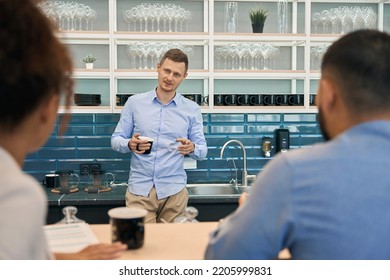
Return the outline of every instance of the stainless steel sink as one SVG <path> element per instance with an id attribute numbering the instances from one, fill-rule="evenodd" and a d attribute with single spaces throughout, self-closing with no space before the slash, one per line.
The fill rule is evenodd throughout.
<path id="1" fill-rule="evenodd" d="M 208 184 L 204 183 L 206 184 L 187 184 L 186 187 L 189 193 L 189 195 L 208 196 L 214 196 L 235 195 L 239 195 L 247 188 L 239 186 L 235 186 L 231 184 Z"/>

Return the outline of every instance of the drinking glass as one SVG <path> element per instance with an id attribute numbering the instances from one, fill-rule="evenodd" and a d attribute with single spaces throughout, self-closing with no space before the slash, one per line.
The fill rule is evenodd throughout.
<path id="1" fill-rule="evenodd" d="M 312 23 L 314 26 L 314 33 L 317 34 L 318 32 L 318 26 L 321 22 L 321 14 L 319 13 L 314 13 L 312 17 Z"/>
<path id="2" fill-rule="evenodd" d="M 328 28 L 327 28 L 331 23 L 330 16 L 330 12 L 327 10 L 323 10 L 321 13 L 321 22 L 323 26 L 323 33 L 326 34 L 328 33 Z"/>
<path id="3" fill-rule="evenodd" d="M 154 13 L 155 13 L 157 29 L 157 32 L 160 32 L 160 21 L 163 13 L 164 5 L 161 3 L 155 3 L 153 9 Z"/>
<path id="4" fill-rule="evenodd" d="M 359 6 L 352 6 L 350 10 L 350 16 L 352 20 L 352 30 L 357 30 L 365 27 L 364 18 L 363 20 L 361 9 Z"/>
<path id="5" fill-rule="evenodd" d="M 237 32 L 238 12 L 238 3 L 236 2 L 226 2 L 224 5 L 224 18 L 225 16 L 224 24 L 225 22 L 224 28 L 224 32 L 233 33 Z"/>
<path id="6" fill-rule="evenodd" d="M 269 63 L 269 59 L 272 53 L 272 45 L 267 43 L 264 43 L 260 45 L 260 49 L 262 56 L 264 59 L 264 63 L 263 70 L 269 70 L 270 68 Z"/>
<path id="7" fill-rule="evenodd" d="M 362 14 L 365 24 L 365 28 L 375 28 L 376 23 L 377 19 L 377 16 L 373 9 L 370 7 L 363 7 L 362 10 Z"/>
<path id="8" fill-rule="evenodd" d="M 337 8 L 331 8 L 329 11 L 329 18 L 331 22 L 332 30 L 332 34 L 336 34 L 340 33 L 340 29 L 339 28 L 341 24 L 341 21 L 338 15 Z"/>
<path id="9" fill-rule="evenodd" d="M 286 33 L 287 29 L 287 17 L 288 1 L 286 0 L 278 0 L 278 32 L 281 33 Z"/>
<path id="10" fill-rule="evenodd" d="M 192 13 L 189 11 L 185 11 L 184 14 L 184 19 L 183 23 L 185 23 L 185 29 L 186 33 L 188 31 L 188 27 L 190 22 L 192 18 Z"/>

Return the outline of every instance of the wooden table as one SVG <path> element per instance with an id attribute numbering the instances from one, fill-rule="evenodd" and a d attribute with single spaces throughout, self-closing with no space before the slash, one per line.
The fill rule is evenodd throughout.
<path id="1" fill-rule="evenodd" d="M 129 250 L 124 253 L 120 259 L 149 260 L 200 260 L 204 259 L 204 253 L 209 240 L 209 235 L 213 230 L 217 228 L 218 222 L 201 222 L 197 223 L 190 223 L 176 224 L 172 223 L 166 224 L 161 223 L 155 224 L 145 224 L 145 239 L 143 247 L 135 250 Z M 98 224 L 96 225 L 90 225 L 98 240 L 105 243 L 111 243 L 111 233 L 109 224 Z"/>

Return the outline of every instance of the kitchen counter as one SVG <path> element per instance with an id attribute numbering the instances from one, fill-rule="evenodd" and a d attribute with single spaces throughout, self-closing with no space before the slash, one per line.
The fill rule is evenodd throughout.
<path id="1" fill-rule="evenodd" d="M 190 223 L 176 224 L 172 223 L 166 224 L 145 224 L 145 238 L 143 247 L 135 250 L 127 250 L 119 259 L 136 260 L 200 260 L 204 259 L 204 254 L 209 240 L 209 236 L 212 231 L 217 228 L 218 222 L 201 222 L 199 223 Z M 92 230 L 100 242 L 105 243 L 111 243 L 111 229 L 109 224 L 101 225 L 90 225 Z M 278 255 L 278 259 L 290 259 L 291 255 L 287 249 L 283 249 Z M 168 241 L 174 240 L 174 243 Z"/>
<path id="2" fill-rule="evenodd" d="M 84 190 L 86 186 L 80 185 L 78 191 L 70 194 L 60 194 L 52 193 L 50 188 L 45 188 L 48 200 L 49 210 L 47 220 L 47 224 L 55 223 L 63 218 L 62 209 L 63 207 L 72 205 L 77 207 L 78 211 L 77 217 L 91 224 L 103 224 L 108 223 L 108 217 L 107 213 L 109 209 L 116 207 L 125 206 L 125 198 L 126 186 L 114 186 L 111 191 L 99 193 L 89 193 Z M 239 194 L 213 195 L 194 195 L 190 193 L 188 206 L 192 206 L 198 209 L 199 213 L 197 219 L 200 221 L 217 221 L 234 211 L 238 205 Z"/>
<path id="3" fill-rule="evenodd" d="M 166 224 L 145 224 L 145 238 L 143 247 L 135 250 L 126 250 L 120 259 L 149 260 L 200 260 L 204 258 L 204 254 L 209 238 L 209 234 L 217 227 L 218 223 L 216 222 L 200 222 L 202 223 Z M 95 234 L 100 242 L 105 243 L 111 243 L 111 233 L 109 224 L 103 225 L 91 225 L 91 229 Z M 168 242 L 172 240 L 175 242 Z"/>

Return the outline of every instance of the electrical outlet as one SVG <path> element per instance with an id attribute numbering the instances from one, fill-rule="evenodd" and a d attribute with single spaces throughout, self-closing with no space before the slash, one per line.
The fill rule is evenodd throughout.
<path id="1" fill-rule="evenodd" d="M 89 175 L 89 174 L 91 170 L 91 164 L 87 163 L 84 163 L 80 164 L 80 175 Z"/>
<path id="2" fill-rule="evenodd" d="M 85 176 L 89 175 L 91 172 L 96 171 L 100 171 L 101 169 L 101 163 L 84 163 L 80 164 L 80 175 Z"/>
<path id="3" fill-rule="evenodd" d="M 95 164 L 91 164 L 90 171 L 90 172 L 97 171 L 101 171 L 101 164 L 99 163 L 93 163 Z"/>

